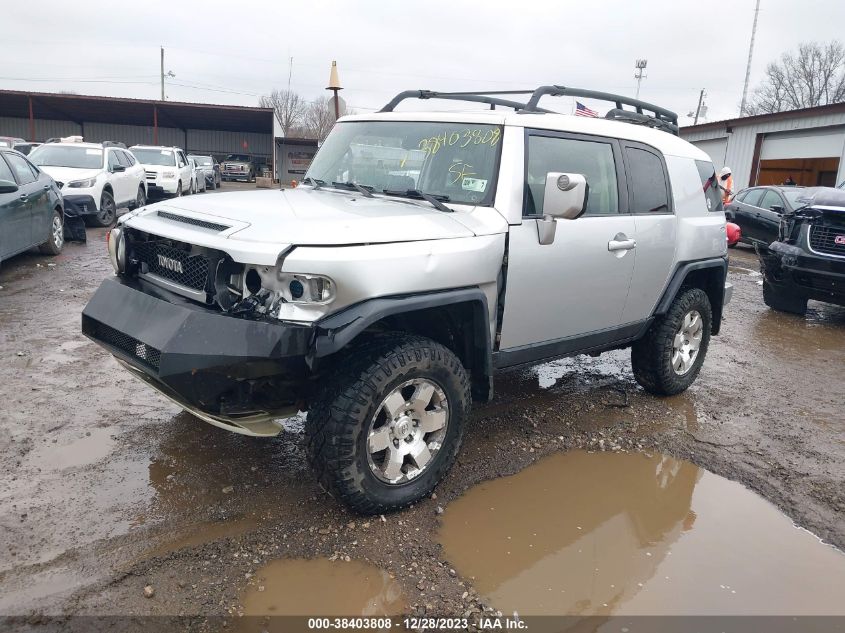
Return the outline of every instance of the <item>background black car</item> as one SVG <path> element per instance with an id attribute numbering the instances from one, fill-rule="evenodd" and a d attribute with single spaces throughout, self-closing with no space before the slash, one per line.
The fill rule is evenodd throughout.
<path id="1" fill-rule="evenodd" d="M 59 189 L 51 177 L 34 166 L 27 158 L 17 151 L 0 148 L 0 261 L 38 245 L 43 253 L 55 255 L 60 252 L 64 243 L 64 221 L 63 200 Z"/>
<path id="2" fill-rule="evenodd" d="M 726 218 L 740 226 L 742 233 L 740 241 L 747 244 L 768 246 L 772 242 L 778 239 L 778 230 L 782 215 L 790 212 L 802 205 L 796 201 L 805 193 L 805 187 L 789 186 L 764 186 L 747 188 L 739 192 L 725 208 Z"/>

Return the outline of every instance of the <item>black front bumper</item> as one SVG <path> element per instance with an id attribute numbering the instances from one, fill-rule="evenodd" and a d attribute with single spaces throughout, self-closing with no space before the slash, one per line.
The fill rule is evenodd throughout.
<path id="1" fill-rule="evenodd" d="M 148 382 L 171 398 L 208 421 L 248 428 L 239 432 L 249 433 L 247 422 L 265 420 L 294 412 L 308 371 L 305 360 L 314 339 L 314 328 L 233 317 L 188 301 L 140 281 L 113 277 L 105 280 L 86 306 L 82 315 L 82 332 L 130 366 Z"/>
<path id="2" fill-rule="evenodd" d="M 66 214 L 79 217 L 87 215 L 96 215 L 98 211 L 97 205 L 93 197 L 89 195 L 64 195 L 63 198 Z"/>
<path id="3" fill-rule="evenodd" d="M 799 297 L 845 306 L 845 258 L 817 254 L 800 247 L 774 241 L 767 249 L 760 251 L 761 263 L 766 280 L 771 284 Z"/>

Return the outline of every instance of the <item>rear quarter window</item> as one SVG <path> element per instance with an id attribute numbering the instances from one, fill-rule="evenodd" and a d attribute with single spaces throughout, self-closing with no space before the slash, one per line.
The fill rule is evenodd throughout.
<path id="1" fill-rule="evenodd" d="M 655 153 L 639 148 L 626 146 L 625 150 L 627 158 L 630 189 L 630 212 L 636 214 L 671 213 L 666 174 L 661 160 Z"/>
<path id="2" fill-rule="evenodd" d="M 718 181 L 714 166 L 711 162 L 695 160 L 695 162 L 700 176 L 707 206 L 708 210 L 712 212 L 724 212 L 721 192 L 718 185 Z"/>

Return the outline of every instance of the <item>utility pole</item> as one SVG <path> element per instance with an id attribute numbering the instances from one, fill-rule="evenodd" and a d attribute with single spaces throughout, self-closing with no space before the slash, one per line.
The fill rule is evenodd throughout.
<path id="1" fill-rule="evenodd" d="M 164 72 L 164 50 L 163 45 L 160 49 L 160 62 L 161 94 L 161 101 L 165 101 Z"/>
<path id="2" fill-rule="evenodd" d="M 175 78 L 176 76 L 171 70 L 166 73 L 164 71 L 164 50 L 163 45 L 160 50 L 160 54 L 161 64 L 160 68 L 161 86 L 161 101 L 165 101 L 165 77 Z"/>
<path id="3" fill-rule="evenodd" d="M 695 114 L 694 121 L 694 125 L 697 125 L 702 108 L 703 101 L 705 96 L 705 89 L 701 89 L 700 95 L 697 108 Z"/>
<path id="4" fill-rule="evenodd" d="M 756 33 L 759 12 L 760 4 L 760 0 L 756 0 L 755 11 L 749 47 L 746 71 L 740 107 L 740 117 L 744 116 L 747 99 L 747 95 L 749 84 L 752 59 Z"/>
<path id="5" fill-rule="evenodd" d="M 637 59 L 635 63 L 635 74 L 634 76 L 637 81 L 636 98 L 639 99 L 640 89 L 642 79 L 647 76 L 644 71 L 647 65 L 647 59 Z"/>

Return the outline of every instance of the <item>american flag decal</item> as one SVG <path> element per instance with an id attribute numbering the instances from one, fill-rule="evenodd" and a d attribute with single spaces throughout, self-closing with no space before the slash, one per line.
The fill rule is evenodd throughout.
<path id="1" fill-rule="evenodd" d="M 576 101 L 575 115 L 578 116 L 590 117 L 595 118 L 599 116 L 597 111 L 592 110 L 581 103 Z"/>

